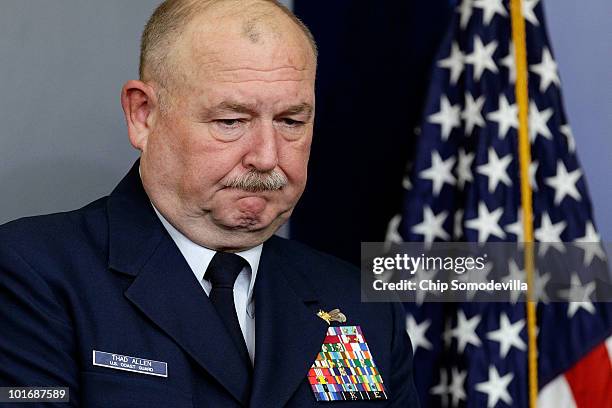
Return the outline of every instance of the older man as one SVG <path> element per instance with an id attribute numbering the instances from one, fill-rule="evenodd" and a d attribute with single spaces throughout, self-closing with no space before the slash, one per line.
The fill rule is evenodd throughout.
<path id="1" fill-rule="evenodd" d="M 111 195 L 72 212 L 20 220 L 0 227 L 0 386 L 67 386 L 72 404 L 88 407 L 282 407 L 312 407 L 327 401 L 349 400 L 342 406 L 417 406 L 412 374 L 412 350 L 404 328 L 401 305 L 360 303 L 359 271 L 347 264 L 303 246 L 272 235 L 287 220 L 304 189 L 313 127 L 316 48 L 308 29 L 286 9 L 271 0 L 165 0 L 147 23 L 142 40 L 140 80 L 127 81 L 121 95 L 130 141 L 142 156 Z"/>

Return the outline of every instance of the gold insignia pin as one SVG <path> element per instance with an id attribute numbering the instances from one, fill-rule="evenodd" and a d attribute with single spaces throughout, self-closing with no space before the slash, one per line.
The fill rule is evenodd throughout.
<path id="1" fill-rule="evenodd" d="M 333 321 L 339 322 L 342 323 L 346 322 L 346 316 L 338 309 L 333 309 L 332 311 L 326 312 L 322 310 L 318 310 L 317 316 L 324 320 L 328 323 L 328 326 Z"/>

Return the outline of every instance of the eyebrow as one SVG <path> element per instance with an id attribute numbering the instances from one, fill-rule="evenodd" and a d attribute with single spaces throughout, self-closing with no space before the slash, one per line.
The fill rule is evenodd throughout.
<path id="1" fill-rule="evenodd" d="M 312 116 L 313 108 L 310 104 L 306 103 L 302 103 L 297 105 L 291 106 L 282 112 L 281 115 L 290 115 L 305 114 L 309 118 Z"/>
<path id="2" fill-rule="evenodd" d="M 211 109 L 212 112 L 227 111 L 244 114 L 247 114 L 255 116 L 257 113 L 256 105 L 245 104 L 229 101 L 225 101 L 220 103 Z M 304 114 L 311 118 L 313 111 L 313 106 L 307 103 L 303 103 L 291 106 L 281 112 L 279 115 L 293 115 Z"/>
<path id="3" fill-rule="evenodd" d="M 252 115 L 256 113 L 256 106 L 254 105 L 243 104 L 235 102 L 228 101 L 224 101 L 214 107 L 211 111 L 229 111 L 239 113 L 248 114 L 252 114 Z"/>

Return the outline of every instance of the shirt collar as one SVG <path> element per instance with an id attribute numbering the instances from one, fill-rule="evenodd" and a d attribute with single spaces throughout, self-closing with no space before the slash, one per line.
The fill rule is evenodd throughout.
<path id="1" fill-rule="evenodd" d="M 152 203 L 151 203 L 158 217 L 179 249 L 185 259 L 199 282 L 203 279 L 208 266 L 216 252 L 212 249 L 201 246 L 193 242 L 168 222 Z M 263 244 L 261 244 L 252 248 L 236 253 L 247 261 L 248 265 L 247 272 L 249 275 L 249 288 L 247 294 L 247 304 L 251 303 L 255 281 L 260 260 Z"/>

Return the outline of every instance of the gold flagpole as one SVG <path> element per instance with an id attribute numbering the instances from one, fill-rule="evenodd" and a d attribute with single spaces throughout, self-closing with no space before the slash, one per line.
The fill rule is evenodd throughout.
<path id="1" fill-rule="evenodd" d="M 532 191 L 529 179 L 529 166 L 531 162 L 531 155 L 528 126 L 528 118 L 529 104 L 525 24 L 522 12 L 522 0 L 510 0 L 512 28 L 512 36 L 515 49 L 515 60 L 517 76 L 515 87 L 515 92 L 519 117 L 519 127 L 518 131 L 521 198 L 525 247 L 524 252 L 525 269 L 527 274 L 528 294 L 526 303 L 528 346 L 529 408 L 536 408 L 538 391 L 538 381 L 536 304 L 533 297 L 534 265 Z"/>

